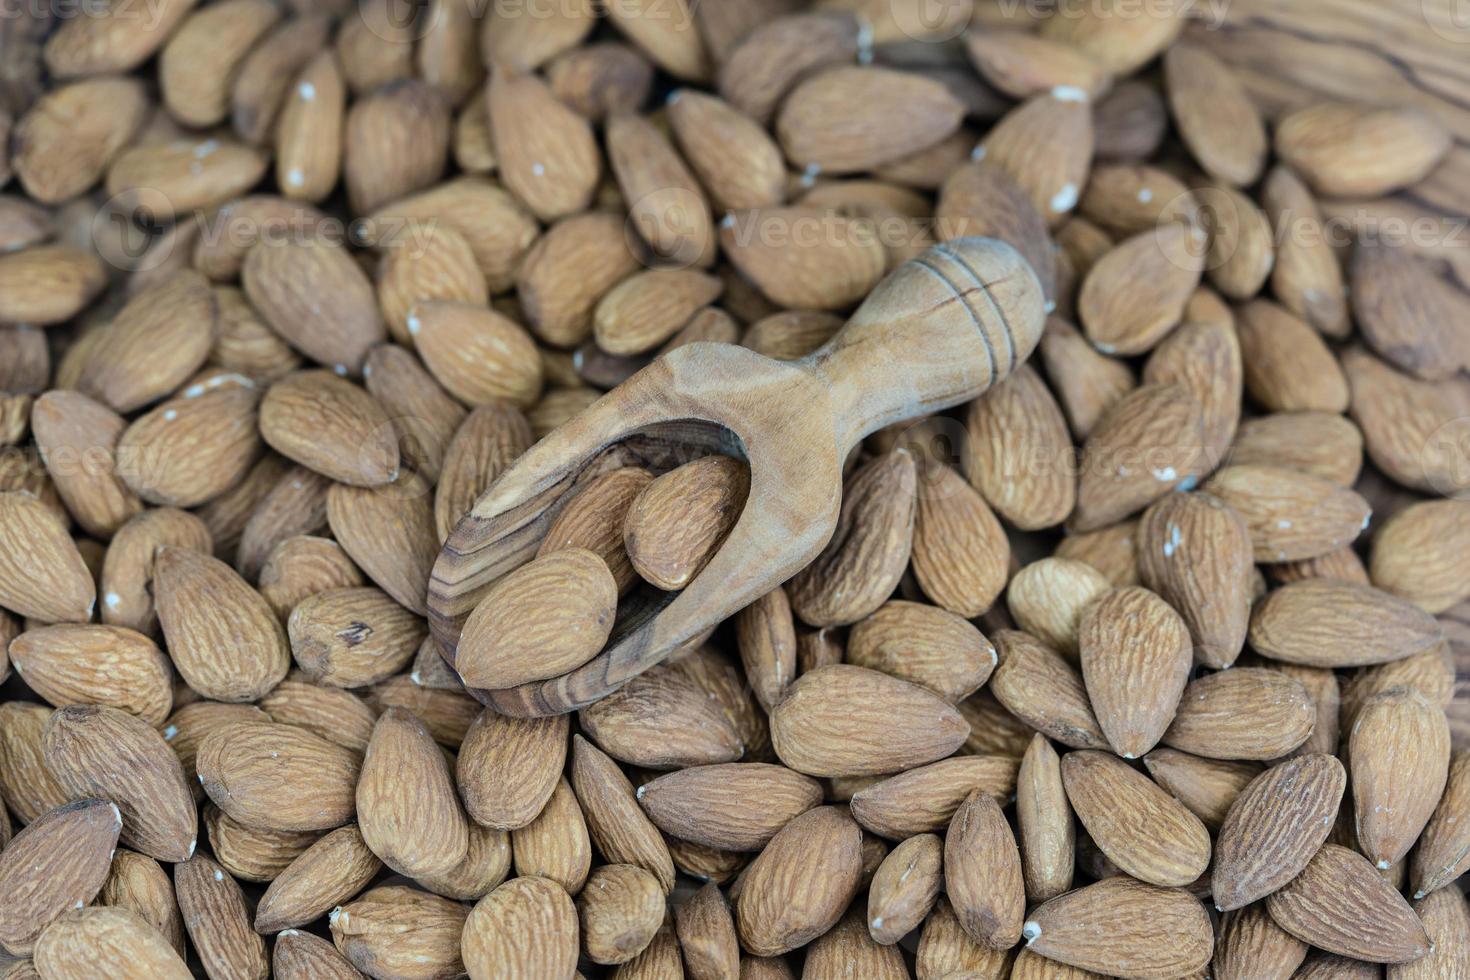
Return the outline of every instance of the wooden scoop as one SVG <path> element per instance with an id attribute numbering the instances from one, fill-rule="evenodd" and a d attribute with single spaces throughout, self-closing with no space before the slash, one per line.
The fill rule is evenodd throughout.
<path id="1" fill-rule="evenodd" d="M 883 427 L 971 400 L 1005 377 L 1033 351 L 1045 323 L 1042 289 L 1030 266 L 1007 243 L 968 237 L 932 247 L 887 276 L 828 345 L 798 361 L 780 362 L 735 345 L 695 342 L 661 357 L 536 444 L 496 481 L 451 533 L 434 567 L 427 597 L 432 630 L 447 661 L 452 664 L 464 620 L 492 582 L 532 558 L 552 521 L 584 482 L 612 467 L 640 463 L 659 470 L 716 451 L 747 460 L 751 485 L 744 510 L 717 554 L 684 590 L 626 603 L 607 646 L 596 658 L 565 675 L 504 690 L 471 692 L 502 713 L 525 717 L 564 713 L 595 702 L 791 577 L 818 555 L 834 531 L 840 508 L 843 462 L 860 439 Z"/>

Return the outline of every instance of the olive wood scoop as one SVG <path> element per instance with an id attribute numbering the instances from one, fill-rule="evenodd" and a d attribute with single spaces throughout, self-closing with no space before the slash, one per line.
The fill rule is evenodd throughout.
<path id="1" fill-rule="evenodd" d="M 801 360 L 781 362 L 731 344 L 691 343 L 660 357 L 530 448 L 486 491 L 450 535 L 432 571 L 427 600 L 433 635 L 451 666 L 464 621 L 488 586 L 532 557 L 554 518 L 584 482 L 613 467 L 638 463 L 662 469 L 716 451 L 747 460 L 751 480 L 746 505 L 722 546 L 683 591 L 625 600 L 605 649 L 589 662 L 561 676 L 496 691 L 472 689 L 474 696 L 507 715 L 542 716 L 568 712 L 597 701 L 790 578 L 818 555 L 832 536 L 839 516 L 844 461 L 857 442 L 878 429 L 973 399 L 1006 377 L 1034 350 L 1044 327 L 1043 291 L 1031 267 L 1010 245 L 987 238 L 965 238 L 932 247 L 886 276 L 831 342 Z"/>

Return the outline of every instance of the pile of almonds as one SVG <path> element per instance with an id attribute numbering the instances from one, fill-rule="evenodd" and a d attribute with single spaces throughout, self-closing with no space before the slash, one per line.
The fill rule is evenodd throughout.
<path id="1" fill-rule="evenodd" d="M 119 0 L 103 5 L 22 5 L 0 24 L 0 570 L 0 978 L 480 980 L 1070 980 L 1130 978 L 1465 980 L 1470 960 L 1470 297 L 1423 243 L 1324 217 L 1411 187 L 1439 166 L 1453 142 L 1439 121 L 1413 107 L 1266 100 L 1213 53 L 1186 0 L 1036 4 L 982 0 L 431 0 L 416 12 L 390 0 Z M 589 479 L 551 524 L 530 562 L 487 586 L 449 667 L 426 626 L 428 578 L 446 537 L 487 487 L 539 438 L 662 353 L 694 341 L 735 344 L 787 361 L 819 349 L 885 274 L 934 243 L 976 234 L 1006 240 L 1033 266 L 1053 312 L 1035 360 L 968 406 L 869 436 L 849 460 L 837 533 L 816 562 L 712 632 L 574 715 L 518 719 L 484 707 L 472 692 L 557 676 L 598 654 L 631 595 L 684 589 L 708 562 L 744 508 L 751 475 L 742 459 L 694 453 L 671 469 L 626 465 Z"/>

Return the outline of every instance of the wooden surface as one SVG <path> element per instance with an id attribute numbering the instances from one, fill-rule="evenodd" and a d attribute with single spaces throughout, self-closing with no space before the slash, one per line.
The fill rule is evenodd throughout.
<path id="1" fill-rule="evenodd" d="M 1431 219 L 1440 228 L 1414 243 L 1418 248 L 1451 264 L 1462 284 L 1470 286 L 1470 234 L 1465 227 L 1470 215 L 1470 0 L 1214 0 L 1224 10 L 1223 22 L 1215 21 L 1216 10 L 1203 0 L 1196 5 L 1186 36 L 1206 46 L 1237 67 L 1252 96 L 1272 120 L 1303 105 L 1327 99 L 1345 99 L 1388 105 L 1413 105 L 1431 113 L 1446 125 L 1457 142 L 1444 164 L 1420 184 L 1386 201 L 1323 201 L 1324 212 L 1369 230 L 1387 220 Z"/>
<path id="2" fill-rule="evenodd" d="M 551 523 L 582 482 L 608 467 L 637 462 L 658 471 L 715 450 L 746 458 L 752 484 L 744 511 L 714 558 L 686 589 L 628 604 L 604 653 L 564 676 L 503 691 L 473 693 L 502 712 L 519 715 L 554 715 L 594 702 L 687 644 L 700 642 L 709 629 L 792 576 L 817 556 L 832 534 L 840 509 L 842 464 L 855 443 L 879 428 L 968 401 L 1002 379 L 1034 350 L 1044 323 L 1043 296 L 1033 271 L 1009 245 L 978 237 L 935 246 L 885 279 L 832 342 L 802 361 L 776 361 L 744 348 L 723 344 L 690 344 L 660 358 L 537 444 L 500 478 L 452 532 L 433 571 L 429 589 L 430 625 L 445 657 L 452 665 L 463 621 L 491 582 L 531 558 Z"/>

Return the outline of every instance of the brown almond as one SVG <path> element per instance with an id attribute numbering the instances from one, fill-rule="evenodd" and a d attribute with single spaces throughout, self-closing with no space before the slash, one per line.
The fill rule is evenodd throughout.
<path id="1" fill-rule="evenodd" d="M 393 427 L 380 403 L 358 386 L 325 370 L 310 370 L 288 376 L 269 387 L 261 404 L 259 422 L 261 435 L 269 445 L 283 455 L 338 482 L 354 486 L 376 487 L 394 480 L 399 473 L 399 451 Z"/>
<path id="2" fill-rule="evenodd" d="M 574 737 L 569 775 L 587 819 L 590 832 L 600 854 L 610 862 L 635 864 L 653 873 L 667 894 L 673 890 L 675 872 L 669 846 L 639 806 L 632 785 L 614 761 L 580 735 Z"/>
<path id="3" fill-rule="evenodd" d="M 108 877 L 97 897 L 97 905 L 123 908 L 135 913 L 160 933 L 181 956 L 185 949 L 185 932 L 171 879 L 156 860 L 123 848 L 115 851 Z"/>
<path id="4" fill-rule="evenodd" d="M 1227 459 L 1231 465 L 1250 466 L 1269 466 L 1300 470 L 1350 488 L 1356 481 L 1363 464 L 1363 435 L 1351 421 L 1334 412 L 1289 412 L 1260 416 L 1242 421 Z"/>
<path id="5" fill-rule="evenodd" d="M 1432 945 L 1422 922 L 1399 894 L 1377 874 L 1368 860 L 1349 849 L 1328 843 L 1323 845 L 1301 873 L 1267 898 L 1267 907 L 1273 920 L 1290 934 L 1320 949 L 1371 962 L 1403 962 L 1424 956 Z"/>
<path id="6" fill-rule="evenodd" d="M 47 723 L 54 712 L 48 706 L 20 700 L 0 703 L 0 719 L 5 722 L 0 728 L 0 789 L 6 809 L 22 824 L 33 822 L 42 814 L 66 803 L 73 797 L 50 770 L 45 760 L 43 734 Z"/>
<path id="7" fill-rule="evenodd" d="M 741 732 L 711 690 L 685 669 L 686 660 L 655 667 L 631 679 L 618 690 L 579 712 L 579 721 L 589 737 L 612 756 L 630 764 L 659 769 L 726 762 L 739 758 L 745 749 Z"/>
<path id="8" fill-rule="evenodd" d="M 340 545 L 330 539 L 308 535 L 297 535 L 282 541 L 273 548 L 261 568 L 259 579 L 259 591 L 282 620 L 287 620 L 296 606 L 307 599 L 324 592 L 361 587 L 364 583 L 363 576 Z"/>
<path id="9" fill-rule="evenodd" d="M 119 443 L 128 426 L 124 419 L 105 405 L 76 391 L 50 390 L 36 400 L 31 413 L 31 426 L 36 445 L 66 509 L 86 532 L 106 539 L 144 508 L 125 477 L 130 469 L 168 466 L 169 459 L 129 459 L 121 456 Z"/>
<path id="10" fill-rule="evenodd" d="M 675 928 L 688 973 L 697 980 L 730 980 L 737 977 L 740 970 L 740 948 L 730 907 L 718 885 L 711 881 L 674 909 Z"/>
<path id="11" fill-rule="evenodd" d="M 450 135 L 450 116 L 443 97 L 427 82 L 417 79 L 397 79 L 355 99 L 348 110 L 343 135 L 343 178 L 353 210 L 359 214 L 369 213 L 386 203 L 433 184 L 441 177 L 446 161 Z"/>
<path id="12" fill-rule="evenodd" d="M 427 634 L 423 622 L 375 588 L 331 589 L 308 597 L 293 609 L 287 627 L 293 656 L 312 679 L 337 686 L 360 687 L 381 681 L 402 669 L 412 658 Z"/>
<path id="13" fill-rule="evenodd" d="M 950 824 L 944 846 L 944 883 L 947 896 L 963 928 L 974 939 L 984 945 L 999 949 L 1009 948 L 1019 941 L 1025 909 L 1025 897 L 1020 854 L 1009 826 L 994 799 L 980 790 L 974 790 L 959 807 Z"/>
<path id="14" fill-rule="evenodd" d="M 627 962 L 640 954 L 654 938 L 665 918 L 665 897 L 657 879 L 647 871 L 634 865 L 610 864 L 595 869 L 578 898 L 577 907 L 583 945 L 589 958 L 596 963 L 613 965 Z"/>
<path id="15" fill-rule="evenodd" d="M 1134 373 L 1127 363 L 1099 352 L 1072 324 L 1055 316 L 1049 318 L 1038 348 L 1048 375 L 1054 381 L 1053 392 L 1067 417 L 1073 436 L 1084 441 L 1095 426 L 1113 405 L 1136 386 Z"/>
<path id="16" fill-rule="evenodd" d="M 1186 303 L 1197 286 L 1205 263 L 1205 243 L 1197 227 L 1181 222 L 1168 222 L 1124 240 L 1095 263 L 1084 278 L 1076 306 L 1088 338 L 1103 354 L 1134 355 L 1151 349 L 1180 322 Z"/>
<path id="17" fill-rule="evenodd" d="M 251 303 L 277 332 L 306 356 L 324 366 L 358 372 L 369 349 L 386 339 L 386 331 L 371 282 L 344 247 L 327 239 L 289 236 L 264 238 L 247 252 L 241 272 L 242 285 Z M 323 306 L 320 296 L 330 293 L 333 303 Z"/>
<path id="18" fill-rule="evenodd" d="M 109 166 L 104 187 L 119 211 L 161 221 L 188 216 L 190 212 L 213 209 L 237 197 L 258 184 L 269 166 L 266 153 L 226 137 L 140 141 L 119 152 Z"/>
<path id="19" fill-rule="evenodd" d="M 985 498 L 1008 522 L 1022 529 L 1032 530 L 1061 524 L 1071 512 L 1075 499 L 1076 484 L 1070 467 L 1072 448 L 1060 408 L 1040 376 L 1029 366 L 1021 366 L 1009 378 L 972 403 L 965 421 L 969 439 L 964 465 L 967 476 Z"/>
<path id="20" fill-rule="evenodd" d="M 640 467 L 628 466 L 600 475 L 589 481 L 560 512 L 550 526 L 537 551 L 538 556 L 571 547 L 589 550 L 600 556 L 611 571 L 621 594 L 630 589 L 639 576 L 629 561 L 623 538 L 623 530 L 629 509 L 640 494 L 653 480 L 652 474 Z"/>
<path id="21" fill-rule="evenodd" d="M 621 281 L 638 271 L 641 265 L 626 240 L 624 222 L 608 212 L 591 212 L 567 217 L 551 225 L 526 255 L 517 277 L 518 297 L 530 328 L 541 339 L 556 346 L 573 347 L 591 335 L 593 311 L 599 299 Z"/>
<path id="22" fill-rule="evenodd" d="M 574 897 L 585 883 L 591 867 L 592 847 L 585 819 L 575 794 L 563 777 L 558 782 L 541 813 L 528 825 L 511 832 L 512 852 L 516 874 L 522 876 L 539 876 L 557 883 Z"/>
<path id="23" fill-rule="evenodd" d="M 1109 579 L 1091 565 L 1068 558 L 1050 557 L 1023 566 L 1013 577 L 1006 593 L 1009 611 L 1021 628 L 1074 661 L 1078 654 L 1078 628 L 1083 614 L 1092 601 L 1110 589 Z"/>
<path id="24" fill-rule="evenodd" d="M 1140 587 L 1128 587 L 1107 592 L 1084 612 L 1078 631 L 1083 678 L 1100 726 L 1115 751 L 1127 759 L 1140 758 L 1158 742 L 1173 719 L 1190 671 L 1193 652 L 1186 625 L 1174 610 L 1157 595 Z"/>
<path id="25" fill-rule="evenodd" d="M 89 619 L 95 606 L 96 592 L 92 577 L 65 527 L 45 504 L 22 492 L 2 492 L 0 498 L 0 554 L 5 556 L 0 562 L 0 604 L 17 613 L 46 622 L 84 622 Z"/>
<path id="26" fill-rule="evenodd" d="M 498 69 L 492 73 L 486 95 L 492 139 L 499 168 L 507 187 L 544 222 L 583 211 L 592 198 L 601 170 L 600 156 L 588 122 L 555 97 L 538 77 Z"/>
<path id="27" fill-rule="evenodd" d="M 1180 384 L 1191 392 L 1202 409 L 1202 431 L 1206 466 L 1213 466 L 1226 457 L 1240 422 L 1243 375 L 1240 346 L 1232 321 L 1185 322 L 1156 347 L 1145 366 L 1144 381 L 1148 384 Z"/>
<path id="28" fill-rule="evenodd" d="M 1279 672 L 1257 668 L 1240 668 L 1202 676 L 1185 688 L 1177 713 L 1161 741 L 1164 745 L 1208 758 L 1243 760 L 1267 760 L 1287 755 L 1309 736 L 1316 721 L 1316 710 L 1310 694 L 1298 680 Z"/>
<path id="29" fill-rule="evenodd" d="M 334 909 L 329 918 L 333 942 L 340 953 L 359 969 L 408 976 L 462 975 L 466 970 L 460 947 L 469 911 L 461 904 L 407 886 L 387 885 L 370 889 L 351 902 Z"/>
<path id="30" fill-rule="evenodd" d="M 1328 837 L 1346 785 L 1347 774 L 1341 763 L 1331 756 L 1317 754 L 1302 756 L 1271 768 L 1251 782 L 1232 805 L 1217 839 L 1212 885 L 1216 907 L 1226 911 L 1241 908 L 1276 891 L 1302 871 Z"/>
<path id="31" fill-rule="evenodd" d="M 959 806 L 974 789 L 982 790 L 999 801 L 1008 800 L 1015 788 L 1019 759 L 996 755 L 966 755 L 911 769 L 878 781 L 854 794 L 851 800 L 852 815 L 869 831 L 884 837 L 903 839 L 917 834 L 938 831 L 947 826 Z"/>
<path id="32" fill-rule="evenodd" d="M 543 719 L 516 719 L 485 709 L 471 726 L 459 753 L 457 783 L 468 812 L 479 824 L 509 830 L 530 824 L 550 796 L 566 756 L 567 715 Z"/>
<path id="33" fill-rule="evenodd" d="M 1349 401 L 1347 381 L 1321 337 L 1302 320 L 1268 300 L 1255 300 L 1238 309 L 1238 328 L 1245 371 L 1245 385 L 1252 397 L 1270 411 L 1345 411 Z"/>
<path id="34" fill-rule="evenodd" d="M 70 319 L 88 305 L 105 286 L 106 276 L 100 260 L 90 253 L 64 245 L 39 245 L 10 253 L 0 258 L 0 318 L 8 323 L 26 323 L 44 327 Z"/>
<path id="35" fill-rule="evenodd" d="M 860 30 L 856 18 L 835 12 L 820 11 L 780 18 L 756 27 L 731 50 L 720 70 L 718 84 L 723 97 L 762 123 L 768 122 L 782 98 L 797 80 L 826 65 L 852 63 L 857 60 Z"/>
<path id="36" fill-rule="evenodd" d="M 994 636 L 1001 657 L 988 689 L 1010 712 L 1043 734 L 1073 748 L 1108 748 L 1108 743 L 1094 715 L 1082 677 L 1077 668 L 1048 646 L 1025 632 L 1003 629 Z"/>
<path id="37" fill-rule="evenodd" d="M 443 471 L 437 484 L 434 505 L 435 526 L 440 540 L 444 540 L 453 527 L 505 467 L 532 443 L 532 435 L 524 416 L 514 407 L 504 403 L 492 403 L 473 410 L 459 427 L 446 450 Z"/>
<path id="38" fill-rule="evenodd" d="M 797 679 L 771 714 L 772 743 L 784 763 L 799 771 L 822 776 L 877 774 L 907 769 L 950 755 L 963 741 L 968 729 L 960 716 L 945 702 L 920 687 L 865 668 L 848 665 L 827 666 Z M 885 724 L 874 727 L 867 722 L 881 716 Z M 883 737 L 874 741 L 871 735 L 882 730 Z"/>
<path id="39" fill-rule="evenodd" d="M 707 267 L 713 264 L 716 244 L 709 205 L 702 188 L 662 130 L 647 119 L 629 111 L 610 115 L 605 129 L 609 164 L 628 209 L 629 231 L 637 233 L 657 257 L 670 261 L 678 272 L 691 265 Z M 598 340 L 609 339 L 604 348 L 614 353 L 629 353 L 628 348 L 646 349 L 657 344 L 678 329 L 657 321 L 648 327 L 649 335 L 640 337 L 623 316 L 598 323 Z M 656 341 L 648 343 L 648 336 L 664 335 Z"/>
<path id="40" fill-rule="evenodd" d="M 327 833 L 305 850 L 275 877 L 260 900 L 255 912 L 254 929 L 261 934 L 278 933 L 310 922 L 353 896 L 375 877 L 383 864 L 367 846 L 355 824 Z"/>
<path id="41" fill-rule="evenodd" d="M 1215 941 L 1206 909 L 1186 891 L 1175 888 L 1161 888 L 1118 875 L 1053 898 L 1030 913 L 1022 931 L 1029 950 L 1050 959 L 1105 975 L 1125 975 L 1156 980 L 1187 975 L 1204 967 L 1210 959 Z"/>
<path id="42" fill-rule="evenodd" d="M 1319 557 L 1353 542 L 1367 525 L 1371 511 L 1366 501 L 1354 492 L 1307 473 L 1272 466 L 1244 465 L 1221 468 L 1201 489 L 1222 501 L 1244 520 L 1251 537 L 1254 560 L 1261 562 L 1279 562 Z"/>
<path id="43" fill-rule="evenodd" d="M 1219 980 L 1245 980 L 1249 978 L 1274 978 L 1285 980 L 1295 976 L 1308 951 L 1305 943 L 1286 932 L 1271 919 L 1264 904 L 1256 904 L 1225 913 L 1220 920 L 1219 933 L 1212 969 Z"/>
<path id="44" fill-rule="evenodd" d="M 1034 96 L 1009 111 L 987 134 L 975 154 L 1006 171 L 1030 196 L 1034 207 L 1055 228 L 1074 209 L 1087 182 L 1095 144 L 1092 113 L 1085 91 L 1065 86 Z"/>
<path id="45" fill-rule="evenodd" d="M 756 955 L 778 956 L 802 946 L 834 926 L 859 888 L 862 871 L 861 830 L 846 814 L 834 807 L 825 806 L 810 810 L 785 825 L 746 870 L 735 906 L 736 920 L 743 947 Z"/>
<path id="46" fill-rule="evenodd" d="M 258 455 L 261 444 L 256 424 L 257 393 L 252 385 L 226 385 L 211 390 L 197 385 L 186 389 L 183 397 L 167 401 L 132 422 L 117 441 L 119 475 L 140 498 L 157 505 L 186 508 L 206 503 L 243 479 Z"/>
<path id="47" fill-rule="evenodd" d="M 28 630 L 10 642 L 9 656 L 14 668 L 32 690 L 57 708 L 72 704 L 105 704 L 133 714 L 153 725 L 161 724 L 172 709 L 172 670 L 167 658 L 148 637 L 122 627 L 64 624 Z"/>
<path id="48" fill-rule="evenodd" d="M 668 104 L 669 121 L 682 152 L 709 192 L 719 210 L 753 208 L 781 204 L 785 191 L 785 170 L 780 148 L 760 124 L 730 104 L 712 95 L 682 88 L 671 95 Z"/>
<path id="49" fill-rule="evenodd" d="M 411 320 L 417 303 L 449 302 L 484 308 L 489 300 L 488 288 L 473 251 L 463 235 L 452 227 L 433 224 L 416 231 L 411 242 L 392 239 L 384 243 L 377 278 L 378 298 L 391 336 L 401 344 L 416 344 L 416 333 Z"/>
<path id="50" fill-rule="evenodd" d="M 1058 754 L 1046 738 L 1038 733 L 1033 739 L 1022 760 L 1017 779 L 1016 800 L 1017 840 L 1020 848 L 1026 897 L 1031 902 L 1045 901 L 1070 889 L 1073 879 L 1075 856 L 1075 819 L 1066 795 Z"/>
<path id="51" fill-rule="evenodd" d="M 297 727 L 359 754 L 366 750 L 378 712 L 356 695 L 348 691 L 314 683 L 303 673 L 294 672 L 260 700 L 261 706 L 269 712 L 270 720 Z"/>
<path id="52" fill-rule="evenodd" d="M 285 197 L 319 203 L 330 194 L 341 174 L 343 150 L 343 124 L 346 117 L 346 84 L 337 60 L 331 51 L 318 50 L 301 68 L 294 85 L 281 101 L 276 129 L 275 181 Z"/>
<path id="53" fill-rule="evenodd" d="M 182 958 L 163 937 L 136 913 L 123 908 L 98 906 L 69 910 L 52 923 L 36 944 L 34 976 L 56 977 L 60 980 L 83 980 L 90 977 L 124 974 L 128 971 L 141 971 L 160 980 L 186 980 L 193 975 Z"/>
<path id="54" fill-rule="evenodd" d="M 176 892 L 193 947 L 210 975 L 264 979 L 271 973 L 263 939 L 251 929 L 243 894 L 237 882 L 209 857 L 201 854 L 175 867 L 174 875 Z"/>
<path id="55" fill-rule="evenodd" d="M 1250 645 L 1265 656 L 1288 663 L 1319 667 L 1363 666 L 1396 661 L 1438 646 L 1443 632 L 1433 618 L 1412 605 L 1368 585 L 1324 579 L 1310 579 L 1283 586 L 1269 593 L 1254 609 L 1249 634 Z"/>
<path id="56" fill-rule="evenodd" d="M 472 976 L 513 978 L 517 980 L 566 975 L 575 972 L 580 935 L 577 911 L 567 893 L 553 881 L 534 877 L 519 877 L 503 884 L 476 905 L 464 923 L 462 944 L 464 963 Z"/>
<path id="57" fill-rule="evenodd" d="M 704 568 L 740 516 L 749 484 L 748 468 L 743 462 L 717 454 L 696 460 L 658 477 L 640 492 L 628 509 L 623 526 L 623 540 L 631 566 L 644 579 L 666 592 L 683 588 Z"/>
<path id="58" fill-rule="evenodd" d="M 267 722 L 235 722 L 212 731 L 200 746 L 196 765 L 205 791 L 220 809 L 245 825 L 287 831 L 328 830 L 350 821 L 355 807 L 354 791 L 361 763 L 359 754 L 293 725 Z"/>
<path id="59" fill-rule="evenodd" d="M 586 663 L 604 646 L 612 626 L 618 588 L 602 559 L 586 549 L 565 549 L 538 558 L 505 577 L 481 600 L 469 618 L 456 653 L 455 666 L 468 685 L 498 689 L 558 675 Z"/>
<path id="60" fill-rule="evenodd" d="M 280 625 L 267 602 L 222 561 L 186 548 L 164 546 L 155 558 L 155 590 L 159 617 L 172 660 L 191 687 L 217 700 L 237 702 L 257 700 L 285 677 L 290 665 L 290 649 Z"/>
<path id="61" fill-rule="evenodd" d="M 845 652 L 845 662 L 880 671 L 927 688 L 952 703 L 964 699 L 987 681 L 996 663 L 995 647 L 976 629 L 958 615 L 939 608 L 901 600 L 892 600 L 853 627 Z"/>
<path id="62" fill-rule="evenodd" d="M 1235 72 L 1206 48 L 1189 42 L 1171 46 L 1164 58 L 1166 89 L 1174 120 L 1193 156 L 1211 176 L 1235 186 L 1245 186 L 1255 183 L 1264 165 L 1268 147 L 1266 132 L 1258 111 Z"/>
<path id="63" fill-rule="evenodd" d="M 1414 183 L 1428 175 L 1446 154 L 1452 141 L 1442 125 L 1421 110 L 1339 102 L 1324 102 L 1298 109 L 1279 121 L 1275 134 L 1276 153 L 1298 172 L 1320 193 L 1333 196 L 1370 198 L 1384 195 Z"/>
<path id="64" fill-rule="evenodd" d="M 1326 336 L 1343 339 L 1349 332 L 1349 309 L 1342 268 L 1325 228 L 1321 212 L 1309 189 L 1290 168 L 1283 164 L 1271 169 L 1261 188 L 1261 203 L 1272 228 L 1296 229 L 1296 233 L 1276 236 L 1276 260 L 1272 273 L 1272 290 L 1282 304 Z"/>
<path id="65" fill-rule="evenodd" d="M 1449 730 L 1443 711 L 1412 689 L 1395 688 L 1370 698 L 1356 714 L 1347 748 L 1352 785 L 1358 848 L 1382 870 L 1404 857 L 1422 832 L 1441 797 L 1447 781 L 1450 753 Z"/>
<path id="66" fill-rule="evenodd" d="M 359 829 L 367 846 L 391 868 L 412 878 L 444 873 L 464 860 L 468 847 L 468 828 L 445 760 L 421 721 L 401 708 L 389 708 L 379 719 L 366 752 L 356 789 Z"/>
<path id="67" fill-rule="evenodd" d="M 1074 45 L 1113 74 L 1130 75 L 1172 44 L 1183 27 L 1186 11 L 1176 3 L 1165 4 L 1146 10 L 1130 10 L 1109 3 L 1063 18 L 1047 18 L 1040 36 L 1054 41 Z"/>
<path id="68" fill-rule="evenodd" d="M 290 929 L 279 934 L 274 945 L 272 960 L 273 973 L 280 980 L 355 980 L 363 975 L 327 941 L 312 934 Z"/>
<path id="69" fill-rule="evenodd" d="M 102 799 L 82 799 L 51 810 L 36 819 L 7 844 L 0 860 L 0 885 L 5 899 L 0 900 L 0 945 L 17 957 L 31 953 L 43 931 L 60 913 L 91 902 L 105 883 L 110 862 L 123 822 L 118 807 Z"/>
<path id="70" fill-rule="evenodd" d="M 935 834 L 922 834 L 908 839 L 897 846 L 881 863 L 870 886 L 867 905 L 867 928 L 872 940 L 889 947 L 921 925 L 932 909 L 940 890 L 944 858 L 944 842 Z"/>
<path id="71" fill-rule="evenodd" d="M 1433 614 L 1442 613 L 1468 597 L 1462 594 L 1469 571 L 1459 568 L 1469 553 L 1470 541 L 1462 540 L 1470 521 L 1469 504 L 1462 500 L 1442 500 L 1414 504 L 1392 515 L 1374 535 L 1370 566 L 1373 583 L 1379 588 L 1405 599 Z"/>
<path id="72" fill-rule="evenodd" d="M 779 766 L 757 763 L 694 766 L 660 777 L 639 787 L 637 794 L 640 805 L 658 827 L 667 834 L 722 850 L 759 851 L 787 822 L 821 802 L 821 788 L 814 780 Z"/>
<path id="73" fill-rule="evenodd" d="M 916 952 L 916 967 L 924 976 L 943 977 L 957 972 L 961 975 L 973 974 L 984 977 L 1005 977 L 1011 972 L 1011 958 L 1007 951 L 997 950 L 976 941 L 965 932 L 947 899 L 942 894 L 937 901 L 934 910 L 925 921 Z M 1017 958 L 1017 969 L 1023 968 L 1021 960 Z"/>
<path id="74" fill-rule="evenodd" d="M 793 207 L 769 207 L 729 212 L 720 224 L 720 245 L 733 264 L 768 300 L 783 307 L 814 310 L 841 310 L 866 297 L 883 276 L 888 264 L 887 250 L 872 219 L 847 216 L 813 208 Z"/>
<path id="75" fill-rule="evenodd" d="M 523 408 L 533 403 L 542 391 L 543 370 L 533 340 L 519 324 L 497 312 L 467 303 L 434 300 L 415 304 L 408 311 L 407 328 L 426 367 L 451 395 L 469 405 L 479 407 L 501 398 Z"/>
<path id="76" fill-rule="evenodd" d="M 846 482 L 839 519 L 832 538 L 821 554 L 786 585 L 794 612 L 807 624 L 820 627 L 852 623 L 875 611 L 892 592 L 908 560 L 914 527 L 916 472 L 915 460 L 905 451 L 899 450 L 879 456 L 856 471 Z"/>
<path id="77" fill-rule="evenodd" d="M 162 861 L 182 861 L 193 855 L 197 840 L 197 814 L 178 759 L 160 734 L 147 723 L 118 709 L 97 705 L 75 705 L 59 709 L 48 719 L 43 739 L 46 765 L 72 796 L 99 796 L 114 801 L 122 814 L 121 840 L 132 848 Z"/>
<path id="78" fill-rule="evenodd" d="M 108 76 L 85 79 L 56 88 L 42 95 L 16 123 L 12 138 L 15 146 L 11 163 L 25 192 L 43 204 L 61 203 L 89 189 L 100 180 L 112 158 L 128 142 L 144 122 L 147 103 L 142 87 L 136 79 Z"/>
<path id="79" fill-rule="evenodd" d="M 1218 669 L 1232 665 L 1243 647 L 1250 616 L 1252 556 L 1250 534 L 1244 522 L 1228 507 L 1207 493 L 1170 494 L 1150 507 L 1139 523 L 1137 555 L 1140 580 L 1178 610 L 1191 632 L 1196 657 L 1207 666 Z"/>
<path id="80" fill-rule="evenodd" d="M 1456 494 L 1465 488 L 1464 463 L 1470 452 L 1453 437 L 1456 420 L 1470 412 L 1470 389 L 1459 378 L 1436 383 L 1423 381 L 1401 373 L 1361 348 L 1351 348 L 1343 352 L 1341 360 L 1352 390 L 1351 415 L 1362 431 L 1368 454 L 1378 468 L 1399 484 L 1434 494 Z"/>
<path id="81" fill-rule="evenodd" d="M 213 805 L 205 805 L 204 819 L 213 856 L 229 874 L 238 879 L 256 882 L 269 882 L 321 836 L 314 832 L 280 832 L 246 827 L 226 815 Z"/>
<path id="82" fill-rule="evenodd" d="M 1462 874 L 1470 864 L 1470 842 L 1463 821 L 1458 818 L 1470 789 L 1470 755 L 1461 750 L 1453 756 L 1449 767 L 1445 789 L 1440 801 L 1425 827 L 1411 861 L 1410 873 L 1416 899 L 1432 893 Z"/>
<path id="83" fill-rule="evenodd" d="M 1095 530 L 1129 516 L 1183 484 L 1187 487 L 1205 468 L 1202 407 L 1184 387 L 1176 384 L 1146 385 L 1131 392 L 1115 404 L 1091 431 L 1081 453 L 1076 506 L 1069 523 L 1075 531 Z"/>

